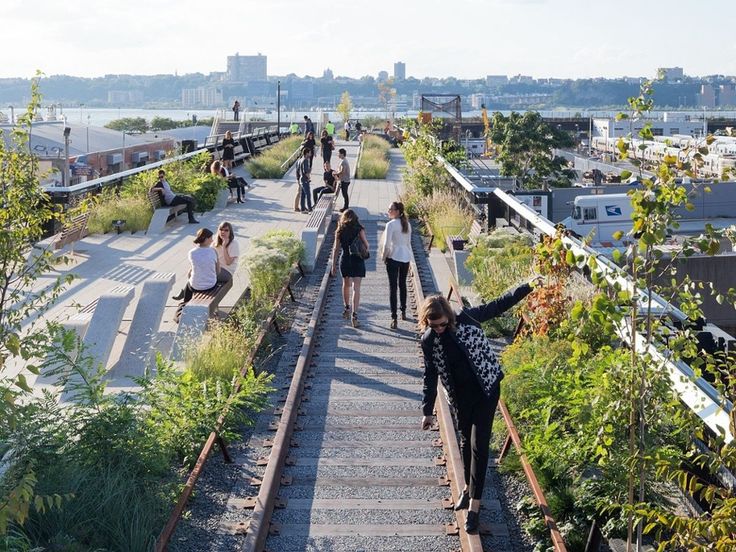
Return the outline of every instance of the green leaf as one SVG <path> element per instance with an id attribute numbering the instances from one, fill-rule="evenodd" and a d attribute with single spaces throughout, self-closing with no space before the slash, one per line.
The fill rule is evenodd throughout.
<path id="1" fill-rule="evenodd" d="M 27 381 L 24 375 L 19 373 L 16 377 L 16 386 L 23 390 L 24 391 L 29 393 L 33 390 L 28 386 Z"/>
<path id="2" fill-rule="evenodd" d="M 612 253 L 612 257 L 615 263 L 620 264 L 622 258 L 622 254 L 620 250 L 616 249 L 614 249 Z"/>
<path id="3" fill-rule="evenodd" d="M 613 239 L 617 241 L 620 241 L 622 238 L 624 234 L 623 231 L 619 230 L 620 231 L 615 231 L 612 235 Z"/>
<path id="4" fill-rule="evenodd" d="M 632 175 L 632 172 L 628 170 L 625 170 L 621 172 L 620 176 L 622 181 L 625 180 L 629 179 Z"/>

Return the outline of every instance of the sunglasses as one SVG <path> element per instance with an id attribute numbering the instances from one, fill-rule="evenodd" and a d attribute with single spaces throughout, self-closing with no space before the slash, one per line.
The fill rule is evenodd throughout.
<path id="1" fill-rule="evenodd" d="M 447 327 L 449 323 L 448 321 L 445 321 L 440 323 L 434 324 L 428 324 L 429 328 L 434 329 L 443 328 Z"/>

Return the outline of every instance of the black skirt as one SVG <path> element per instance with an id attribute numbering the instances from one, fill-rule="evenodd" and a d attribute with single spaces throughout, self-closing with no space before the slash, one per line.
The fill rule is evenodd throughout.
<path id="1" fill-rule="evenodd" d="M 366 273 L 365 261 L 360 257 L 356 255 L 347 254 L 343 252 L 340 264 L 340 270 L 343 277 L 351 277 L 349 278 L 358 277 L 365 277 Z"/>

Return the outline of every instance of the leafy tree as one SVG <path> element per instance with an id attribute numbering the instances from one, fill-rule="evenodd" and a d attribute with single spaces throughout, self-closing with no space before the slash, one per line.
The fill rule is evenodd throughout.
<path id="1" fill-rule="evenodd" d="M 140 117 L 128 117 L 114 120 L 105 125 L 105 127 L 114 130 L 131 133 L 146 133 L 149 129 L 148 124 L 144 118 Z"/>
<path id="2" fill-rule="evenodd" d="M 176 121 L 170 118 L 155 116 L 151 121 L 150 125 L 150 129 L 154 131 L 163 130 L 168 130 L 183 127 L 190 126 L 192 122 L 188 120 L 182 121 Z"/>
<path id="3" fill-rule="evenodd" d="M 568 134 L 547 124 L 538 112 L 528 112 L 521 114 L 514 112 L 507 117 L 496 111 L 492 119 L 491 139 L 498 149 L 498 159 L 501 163 L 501 170 L 504 175 L 516 177 L 522 188 L 527 189 L 537 188 L 541 186 L 547 189 L 550 183 L 559 186 L 569 186 L 571 176 L 566 168 L 566 160 L 551 153 L 554 148 L 573 147 L 573 140 Z"/>
<path id="4" fill-rule="evenodd" d="M 350 119 L 350 115 L 353 107 L 352 99 L 348 91 L 344 91 L 341 96 L 341 100 L 336 109 L 337 112 L 341 114 L 344 122 L 348 121 Z"/>

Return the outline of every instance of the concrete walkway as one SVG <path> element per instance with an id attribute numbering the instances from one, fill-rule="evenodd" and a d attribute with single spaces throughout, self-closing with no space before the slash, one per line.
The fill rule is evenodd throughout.
<path id="1" fill-rule="evenodd" d="M 219 223 L 226 220 L 232 222 L 242 257 L 248 251 L 252 239 L 274 229 L 290 230 L 298 236 L 309 215 L 293 212 L 293 202 L 297 184 L 294 168 L 279 180 L 252 179 L 242 166 L 234 170 L 254 186 L 248 192 L 244 204 L 231 203 L 225 209 L 198 215 L 199 225 L 190 225 L 183 221 L 169 224 L 162 235 L 148 236 L 140 232 L 89 236 L 75 245 L 73 262 L 68 265 L 58 265 L 58 271 L 40 279 L 34 287 L 34 291 L 51 284 L 55 276 L 73 274 L 75 279 L 62 293 L 56 303 L 45 315 L 46 319 L 64 321 L 78 314 L 80 310 L 91 311 L 100 296 L 121 285 L 133 286 L 135 293 L 124 313 L 107 365 L 108 369 L 118 361 L 146 279 L 158 273 L 175 273 L 174 293 L 185 283 L 189 266 L 186 253 L 193 247 L 192 241 L 197 229 L 203 226 L 215 231 Z M 392 167 L 386 180 L 354 180 L 350 188 L 351 204 L 362 220 L 377 220 L 385 217 L 388 204 L 397 198 L 400 191 L 400 169 L 403 165 L 403 157 L 398 150 L 392 150 Z M 168 352 L 176 330 L 173 318 L 178 302 L 168 297 L 156 340 L 159 350 Z M 247 272 L 241 268 L 235 272 L 233 287 L 220 304 L 221 315 L 227 313 L 244 293 L 249 281 Z M 353 173 L 358 152 L 358 142 L 336 141 L 336 148 L 345 147 Z M 322 183 L 322 162 L 313 166 L 313 187 Z M 36 376 L 27 374 L 30 384 L 36 383 Z M 49 382 L 40 378 L 38 387 L 46 386 Z M 342 199 L 338 199 L 338 207 L 342 206 Z M 315 161 L 322 159 L 318 152 Z"/>

